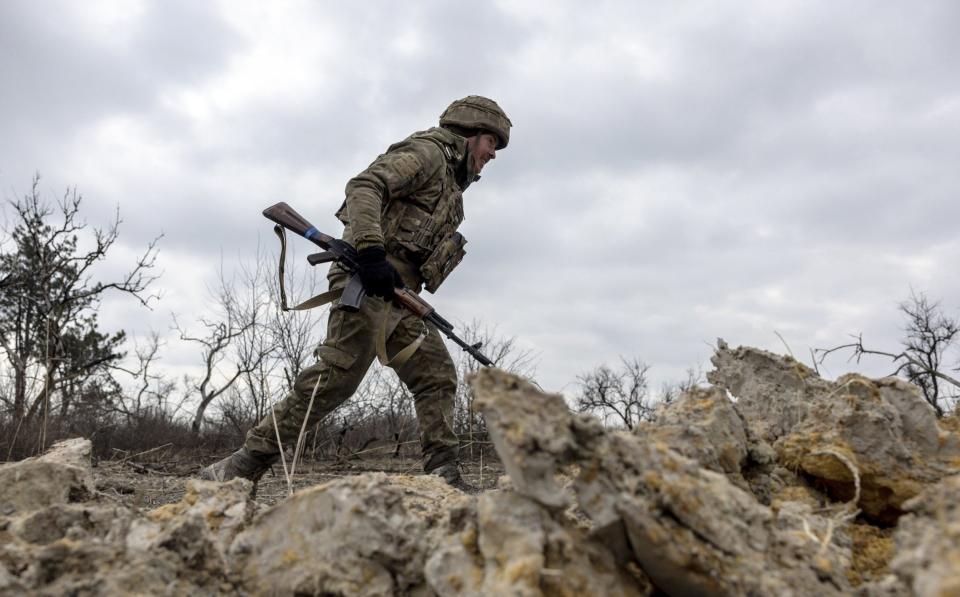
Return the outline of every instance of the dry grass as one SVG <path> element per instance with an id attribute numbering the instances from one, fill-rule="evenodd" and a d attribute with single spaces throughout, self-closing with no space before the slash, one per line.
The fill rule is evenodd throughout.
<path id="1" fill-rule="evenodd" d="M 142 463 L 118 460 L 102 461 L 94 469 L 95 480 L 100 491 L 120 502 L 132 507 L 151 509 L 167 504 L 177 502 L 183 497 L 187 481 L 196 476 L 202 464 L 199 460 L 187 463 L 180 459 L 166 461 L 158 460 Z M 339 478 L 371 472 L 385 472 L 389 474 L 415 475 L 422 474 L 420 458 L 392 458 L 371 454 L 367 457 L 354 459 L 348 462 L 338 461 L 303 461 L 295 474 L 290 476 L 289 485 L 278 465 L 259 481 L 256 499 L 260 503 L 271 505 L 288 497 L 289 493 Z M 464 477 L 467 482 L 486 489 L 494 488 L 504 469 L 497 459 L 486 456 L 482 465 L 478 462 L 464 463 Z"/>

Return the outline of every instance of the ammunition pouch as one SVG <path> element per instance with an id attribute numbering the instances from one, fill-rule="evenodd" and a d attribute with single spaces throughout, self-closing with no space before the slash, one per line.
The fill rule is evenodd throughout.
<path id="1" fill-rule="evenodd" d="M 454 232 L 440 241 L 434 250 L 419 268 L 424 281 L 425 287 L 429 292 L 434 293 L 453 270 L 462 260 L 466 253 L 464 247 L 467 241 L 460 232 Z"/>
<path id="2" fill-rule="evenodd" d="M 402 201 L 393 201 L 381 223 L 384 237 L 387 241 L 389 251 L 391 244 L 401 248 L 408 254 L 415 256 L 414 262 L 422 263 L 425 256 L 430 254 L 434 245 L 434 238 L 440 227 L 438 220 L 434 215 L 418 206 Z"/>
<path id="3" fill-rule="evenodd" d="M 382 232 L 390 251 L 390 245 L 394 244 L 417 256 L 416 263 L 423 263 L 436 249 L 440 242 L 453 234 L 463 220 L 462 196 L 457 192 L 446 195 L 440 199 L 438 205 L 432 212 L 410 201 L 402 200 L 393 200 L 388 203 L 381 217 Z"/>

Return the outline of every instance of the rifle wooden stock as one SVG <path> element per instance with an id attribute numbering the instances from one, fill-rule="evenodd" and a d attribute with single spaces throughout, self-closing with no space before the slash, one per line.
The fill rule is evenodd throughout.
<path id="1" fill-rule="evenodd" d="M 422 319 L 431 314 L 435 310 L 427 302 L 411 291 L 406 288 L 395 288 L 395 300 L 403 306 Z"/>
<path id="2" fill-rule="evenodd" d="M 305 218 L 284 202 L 280 202 L 263 210 L 263 215 L 268 219 L 285 228 L 307 239 L 324 248 L 328 247 L 333 238 L 319 231 Z"/>

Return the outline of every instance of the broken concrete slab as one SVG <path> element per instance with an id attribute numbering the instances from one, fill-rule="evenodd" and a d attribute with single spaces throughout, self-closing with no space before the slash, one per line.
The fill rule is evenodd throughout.
<path id="1" fill-rule="evenodd" d="M 639 570 L 619 567 L 611 551 L 551 509 L 512 491 L 486 492 L 478 498 L 476 508 L 462 531 L 447 538 L 427 561 L 425 571 L 430 586 L 439 596 L 459 596 L 511 595 L 524 596 L 555 595 L 582 595 L 639 596 L 652 594 L 652 587 Z"/>
<path id="2" fill-rule="evenodd" d="M 149 550 L 166 528 L 183 518 L 197 518 L 205 524 L 219 553 L 224 556 L 238 533 L 248 525 L 258 510 L 256 503 L 250 497 L 252 483 L 246 479 L 238 478 L 225 483 L 191 480 L 187 482 L 186 491 L 182 499 L 178 502 L 160 507 L 149 512 L 146 518 L 133 529 L 128 537 L 128 544 L 131 548 Z"/>
<path id="3" fill-rule="evenodd" d="M 654 421 L 641 423 L 633 431 L 652 441 L 662 442 L 675 451 L 694 460 L 707 469 L 722 473 L 735 485 L 752 493 L 763 505 L 772 505 L 777 500 L 796 498 L 823 503 L 820 492 L 808 487 L 796 474 L 778 464 L 776 451 L 757 435 L 755 431 L 743 418 L 725 389 L 713 386 L 705 388 L 695 388 L 681 394 L 676 401 L 659 407 Z"/>
<path id="4" fill-rule="evenodd" d="M 0 516 L 11 516 L 59 504 L 83 502 L 96 494 L 90 467 L 92 444 L 86 439 L 73 439 L 56 444 L 44 455 L 27 459 L 17 462 L 0 465 Z"/>
<path id="5" fill-rule="evenodd" d="M 715 369 L 707 373 L 707 380 L 715 386 L 728 391 L 736 398 L 736 408 L 759 438 L 771 445 L 796 425 L 809 417 L 811 405 L 817 396 L 828 394 L 834 389 L 833 384 L 820 378 L 815 371 L 790 357 L 750 347 L 740 347 L 732 349 L 721 339 L 711 361 Z"/>
<path id="6" fill-rule="evenodd" d="M 819 378 L 814 371 L 791 359 L 749 347 L 730 348 L 722 343 L 712 360 L 717 368 L 707 376 L 712 382 L 738 396 L 736 408 L 753 431 L 773 444 L 780 465 L 819 480 L 834 500 L 846 501 L 857 497 L 857 506 L 867 515 L 887 524 L 893 524 L 901 513 L 903 503 L 960 466 L 960 448 L 954 433 L 940 427 L 931 407 L 922 399 L 916 387 L 896 378 L 874 380 L 855 374 L 845 375 L 833 383 Z"/>
<path id="7" fill-rule="evenodd" d="M 236 533 L 237 503 L 245 511 L 249 485 L 248 481 L 220 486 L 198 485 L 190 490 L 182 503 L 145 515 L 96 494 L 93 487 L 89 457 L 91 445 L 85 440 L 73 440 L 56 445 L 48 454 L 3 467 L 5 473 L 18 483 L 19 501 L 10 516 L 0 517 L 0 594 L 88 594 L 95 595 L 136 594 L 178 595 L 185 594 L 234 594 L 237 588 L 227 579 L 222 554 L 223 545 Z M 62 481 L 63 487 L 50 486 Z"/>
<path id="8" fill-rule="evenodd" d="M 907 514 L 901 518 L 894 535 L 895 555 L 891 563 L 891 568 L 898 578 L 918 596 L 927 597 L 960 594 L 960 474 L 946 478 L 904 504 Z"/>
<path id="9" fill-rule="evenodd" d="M 528 382 L 517 376 L 472 382 L 479 384 L 488 400 L 489 408 L 484 409 L 479 405 L 475 405 L 484 415 L 489 433 L 513 486 L 517 492 L 532 498 L 549 508 L 562 509 L 569 505 L 569 497 L 557 484 L 556 477 L 562 464 L 557 455 L 569 456 L 579 445 L 570 430 L 565 427 L 571 416 L 567 404 L 559 394 L 542 394 Z M 492 399 L 494 395 L 508 395 L 536 395 L 539 399 L 528 402 L 522 399 L 510 404 Z M 531 421 L 540 421 L 532 426 Z M 562 433 L 552 433 L 562 429 Z"/>
<path id="10" fill-rule="evenodd" d="M 22 541 L 36 545 L 46 545 L 62 539 L 75 540 L 100 540 L 106 542 L 114 542 L 125 536 L 134 517 L 134 513 L 127 508 L 116 504 L 78 503 L 80 504 L 58 504 L 8 519 L 8 531 Z"/>
<path id="11" fill-rule="evenodd" d="M 655 441 L 663 442 L 682 455 L 695 460 L 708 469 L 725 474 L 737 485 L 746 489 L 747 485 L 742 475 L 742 467 L 746 464 L 749 454 L 748 439 L 744 424 L 732 402 L 720 387 L 696 388 L 684 393 L 674 402 L 658 410 L 655 422 L 643 422 L 635 428 L 635 432 Z"/>
<path id="12" fill-rule="evenodd" d="M 16 580 L 27 594 L 50 595 L 136 595 L 235 594 L 237 589 L 221 575 L 212 575 L 204 571 L 186 569 L 182 560 L 170 551 L 162 550 L 149 554 L 128 552 L 120 545 L 87 540 L 75 540 L 61 539 L 50 544 L 28 549 L 27 565 L 16 573 Z"/>
<path id="13" fill-rule="evenodd" d="M 253 593 L 375 595 L 411 594 L 425 591 L 424 563 L 458 518 L 457 512 L 472 500 L 434 476 L 406 477 L 372 473 L 337 480 L 301 491 L 258 516 L 237 538 L 231 547 L 232 567 L 248 591 Z"/>
<path id="14" fill-rule="evenodd" d="M 545 394 L 523 379 L 500 371 L 483 370 L 470 380 L 477 406 L 485 416 L 490 434 L 507 470 L 518 493 L 551 507 L 555 501 L 549 494 L 553 471 L 569 463 L 577 464 L 581 470 L 574 484 L 579 504 L 600 530 L 622 525 L 637 563 L 659 589 L 671 594 L 841 594 L 850 589 L 845 573 L 850 556 L 826 534 L 818 537 L 812 527 L 830 524 L 811 513 L 803 517 L 812 532 L 802 535 L 748 493 L 732 484 L 725 476 L 702 468 L 698 463 L 675 452 L 662 442 L 646 442 L 636 435 L 605 430 L 595 418 L 569 413 L 561 396 Z"/>

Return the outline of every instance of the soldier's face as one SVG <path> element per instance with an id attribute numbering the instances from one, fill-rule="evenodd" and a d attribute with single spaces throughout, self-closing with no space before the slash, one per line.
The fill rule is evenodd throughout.
<path id="1" fill-rule="evenodd" d="M 470 156 L 470 164 L 472 173 L 476 175 L 480 173 L 487 162 L 491 160 L 495 159 L 498 140 L 495 135 L 488 133 L 482 133 L 468 139 L 468 144 L 467 148 Z"/>

